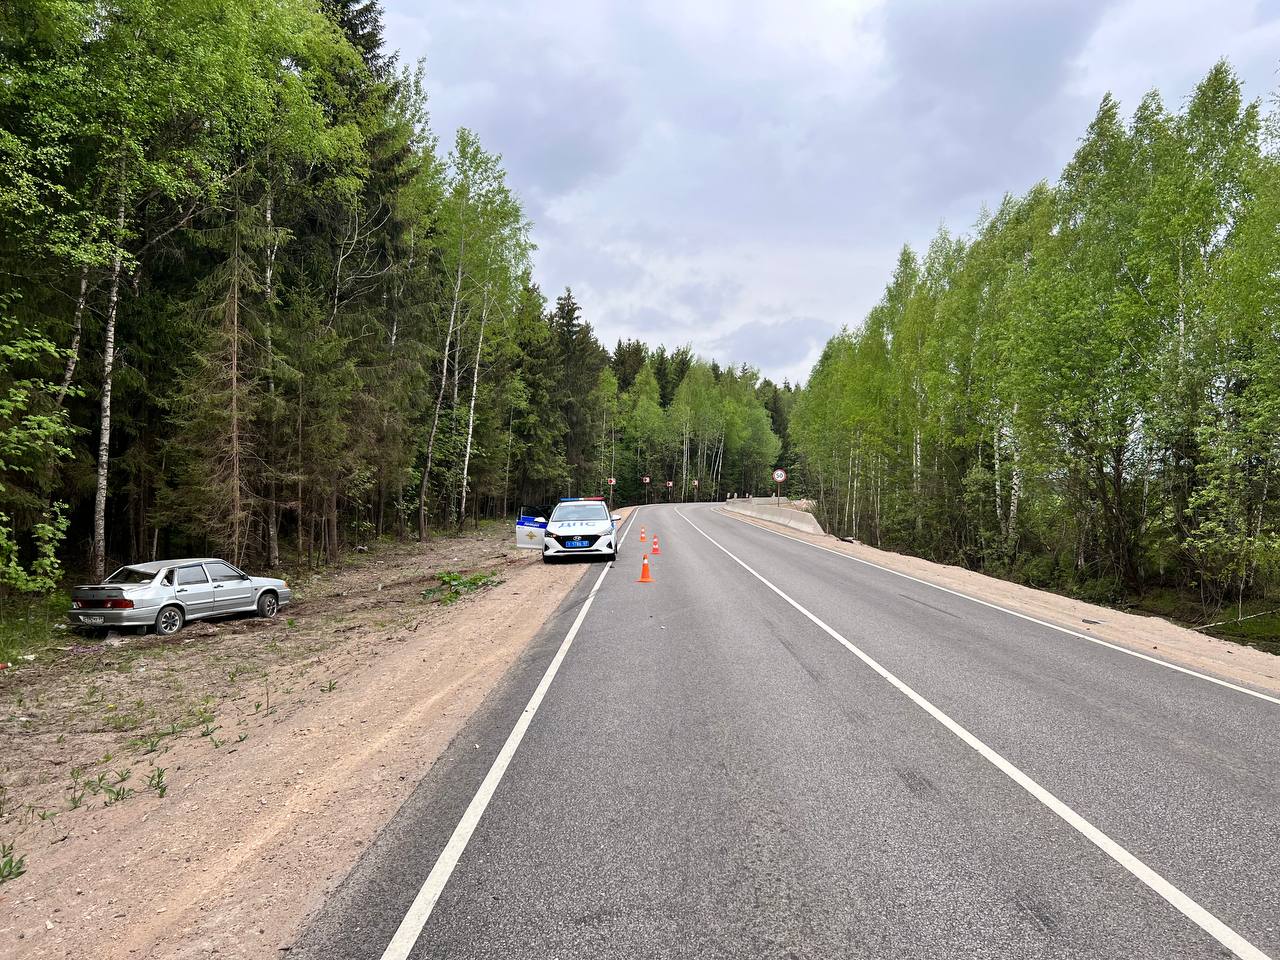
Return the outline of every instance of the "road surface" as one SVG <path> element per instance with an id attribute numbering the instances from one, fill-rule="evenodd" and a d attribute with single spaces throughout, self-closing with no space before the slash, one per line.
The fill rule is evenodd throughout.
<path id="1" fill-rule="evenodd" d="M 1280 704 L 1068 635 L 697 505 L 641 507 L 631 518 L 617 566 L 595 566 L 318 915 L 288 956 L 361 960 L 420 958 L 860 957 L 1251 958 L 1280 957 Z M 639 584 L 639 523 L 661 536 L 651 584 Z"/>

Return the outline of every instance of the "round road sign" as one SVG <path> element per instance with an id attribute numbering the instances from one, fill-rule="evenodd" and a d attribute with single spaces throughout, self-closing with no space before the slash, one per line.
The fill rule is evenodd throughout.
<path id="1" fill-rule="evenodd" d="M 772 475 L 773 479 L 776 483 L 783 483 L 787 478 L 787 472 L 783 469 L 779 468 L 779 469 L 774 470 Z"/>
<path id="2" fill-rule="evenodd" d="M 666 486 L 669 488 L 673 487 L 673 481 L 669 480 L 667 481 L 666 482 Z"/>
<path id="3" fill-rule="evenodd" d="M 642 479 L 642 483 L 647 484 L 651 483 L 650 482 L 650 477 L 648 476 L 643 476 Z"/>
<path id="4" fill-rule="evenodd" d="M 607 480 L 608 485 L 613 486 L 616 482 L 616 478 L 610 476 Z"/>

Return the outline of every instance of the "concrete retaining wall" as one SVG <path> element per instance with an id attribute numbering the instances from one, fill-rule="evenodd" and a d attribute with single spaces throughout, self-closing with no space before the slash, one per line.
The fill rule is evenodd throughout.
<path id="1" fill-rule="evenodd" d="M 781 505 L 776 505 L 773 499 L 760 498 L 756 499 L 741 498 L 726 501 L 723 505 L 725 509 L 806 532 L 821 535 L 825 532 L 813 515 L 792 505 L 786 500 L 781 501 Z"/>

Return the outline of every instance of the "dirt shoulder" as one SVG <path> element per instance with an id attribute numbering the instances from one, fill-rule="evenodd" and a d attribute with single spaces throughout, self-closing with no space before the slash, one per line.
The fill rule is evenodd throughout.
<path id="1" fill-rule="evenodd" d="M 168 644 L 152 636 L 123 638 L 117 645 L 69 643 L 54 656 L 0 676 L 0 782 L 5 789 L 0 838 L 26 857 L 27 873 L 0 886 L 0 939 L 8 958 L 280 958 L 304 920 L 332 890 L 588 566 L 545 566 L 534 552 L 515 550 L 506 524 L 467 537 L 377 549 L 336 574 L 294 584 L 302 599 L 272 622 L 249 619 L 189 627 Z M 445 571 L 497 581 L 445 604 L 439 575 Z"/>
<path id="2" fill-rule="evenodd" d="M 1127 613 L 995 578 L 977 572 L 873 548 L 864 544 L 846 542 L 829 535 L 809 534 L 751 517 L 727 512 L 729 516 L 881 566 L 1062 627 L 1227 680 L 1272 693 L 1280 693 L 1280 657 L 1246 646 L 1207 636 L 1156 617 Z"/>

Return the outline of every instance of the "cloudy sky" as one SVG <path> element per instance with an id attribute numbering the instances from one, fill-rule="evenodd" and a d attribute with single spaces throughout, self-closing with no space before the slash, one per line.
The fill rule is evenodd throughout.
<path id="1" fill-rule="evenodd" d="M 537 280 L 551 298 L 569 284 L 606 346 L 623 336 L 692 347 L 703 356 L 756 365 L 775 378 L 803 379 L 826 339 L 843 325 L 857 325 L 880 294 L 902 243 L 922 248 L 940 224 L 964 232 L 981 209 L 1060 171 L 1106 90 L 1131 108 L 1146 89 L 1158 87 L 1170 104 L 1180 103 L 1217 58 L 1229 58 L 1252 97 L 1268 98 L 1280 85 L 1280 0 L 1060 0 L 891 0 L 581 0 L 384 0 L 387 40 L 407 60 L 426 59 L 434 131 L 446 145 L 460 124 L 475 129 L 489 150 L 499 152 L 535 226 Z"/>

